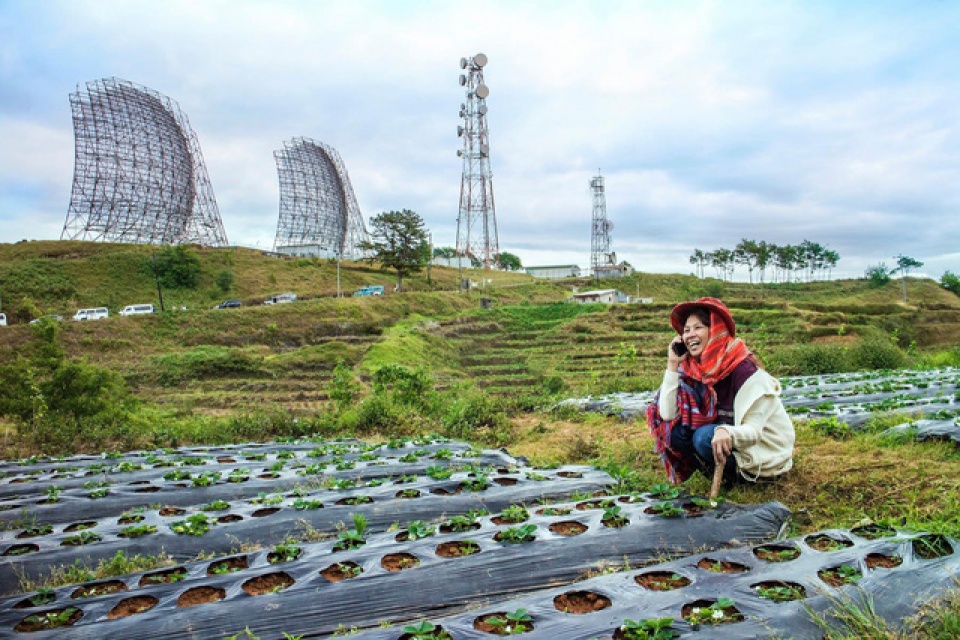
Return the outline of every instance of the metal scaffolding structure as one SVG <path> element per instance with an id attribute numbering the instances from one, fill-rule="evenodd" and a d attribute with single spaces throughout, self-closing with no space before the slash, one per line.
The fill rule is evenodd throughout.
<path id="1" fill-rule="evenodd" d="M 489 60 L 482 52 L 471 58 L 461 58 L 459 66 L 467 72 L 459 77 L 460 84 L 466 88 L 466 102 L 461 104 L 460 113 L 463 123 L 458 129 L 458 135 L 463 139 L 463 146 L 457 153 L 463 163 L 457 231 L 457 254 L 481 263 L 486 270 L 496 267 L 499 253 L 499 248 L 491 169 L 489 155 L 489 135 L 486 116 L 488 111 L 485 100 L 489 94 L 489 88 L 484 83 L 483 68 Z"/>
<path id="2" fill-rule="evenodd" d="M 370 240 L 345 166 L 338 152 L 331 146 L 306 138 L 299 137 L 284 143 L 284 148 L 274 152 L 278 170 L 280 191 L 280 209 L 274 251 L 294 255 L 355 259 L 365 255 L 360 243 Z"/>
<path id="3" fill-rule="evenodd" d="M 593 277 L 600 277 L 601 268 L 616 265 L 616 254 L 610 251 L 610 232 L 613 227 L 612 222 L 607 219 L 604 178 L 599 173 L 590 180 L 593 204 L 592 213 L 591 269 Z"/>
<path id="4" fill-rule="evenodd" d="M 70 98 L 75 135 L 75 164 L 71 200 L 61 238 L 112 242 L 165 245 L 193 243 L 217 247 L 227 246 L 228 242 L 196 135 L 175 101 L 153 90 L 115 77 L 87 82 L 85 92 L 79 85 Z"/>

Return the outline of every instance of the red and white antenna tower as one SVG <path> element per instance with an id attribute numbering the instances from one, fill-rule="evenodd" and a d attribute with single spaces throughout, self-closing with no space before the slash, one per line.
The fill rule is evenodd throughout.
<path id="1" fill-rule="evenodd" d="M 467 257 L 482 264 L 486 270 L 496 267 L 499 253 L 498 238 L 490 161 L 489 135 L 486 116 L 488 111 L 485 101 L 489 94 L 489 88 L 484 83 L 482 68 L 489 62 L 485 54 L 479 53 L 471 58 L 461 58 L 460 65 L 465 72 L 459 76 L 460 85 L 465 87 L 466 101 L 460 105 L 460 113 L 463 123 L 458 129 L 458 134 L 463 140 L 462 148 L 456 154 L 462 158 L 463 165 L 457 231 L 457 253 L 459 257 Z"/>

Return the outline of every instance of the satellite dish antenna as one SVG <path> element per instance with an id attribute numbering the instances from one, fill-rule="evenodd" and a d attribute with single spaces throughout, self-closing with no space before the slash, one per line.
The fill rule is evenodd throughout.
<path id="1" fill-rule="evenodd" d="M 458 137 L 461 137 L 463 135 L 464 129 L 462 126 L 458 126 L 457 129 L 457 133 Z"/>
<path id="2" fill-rule="evenodd" d="M 460 67 L 461 69 L 465 69 L 467 65 L 468 61 L 465 57 L 461 57 L 460 62 Z"/>
<path id="3" fill-rule="evenodd" d="M 612 231 L 614 227 L 614 223 L 612 221 L 608 220 L 606 221 L 605 222 L 605 228 L 607 232 Z"/>
<path id="4" fill-rule="evenodd" d="M 482 144 L 480 147 L 481 154 L 485 157 L 489 155 L 489 146 L 486 144 Z"/>
<path id="5" fill-rule="evenodd" d="M 477 88 L 476 93 L 477 97 L 483 99 L 489 96 L 490 91 L 488 87 L 484 84 L 480 84 Z"/>
<path id="6" fill-rule="evenodd" d="M 482 53 L 478 53 L 473 60 L 475 64 L 479 67 L 484 67 L 488 63 L 488 59 L 486 55 Z"/>
<path id="7" fill-rule="evenodd" d="M 463 151 L 458 149 L 456 153 L 457 157 L 462 157 L 463 155 Z"/>
<path id="8" fill-rule="evenodd" d="M 478 110 L 481 115 L 486 115 L 487 111 L 488 111 L 488 107 L 484 104 L 485 105 L 480 105 Z"/>
<path id="9" fill-rule="evenodd" d="M 460 74 L 459 79 L 459 83 L 462 87 L 463 86 L 466 84 L 466 76 L 462 74 Z"/>

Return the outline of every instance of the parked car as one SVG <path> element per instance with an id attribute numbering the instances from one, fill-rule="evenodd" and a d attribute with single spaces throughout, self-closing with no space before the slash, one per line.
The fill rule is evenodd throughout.
<path id="1" fill-rule="evenodd" d="M 384 287 L 381 285 L 368 285 L 363 287 L 357 291 L 353 295 L 354 297 L 361 296 L 373 296 L 384 295 Z"/>
<path id="2" fill-rule="evenodd" d="M 294 293 L 284 293 L 271 296 L 266 300 L 265 300 L 263 304 L 268 305 L 290 303 L 297 301 L 297 295 Z"/>
<path id="3" fill-rule="evenodd" d="M 74 321 L 93 320 L 104 319 L 109 317 L 109 313 L 108 309 L 104 307 L 99 308 L 81 309 L 77 311 L 73 317 Z"/>
<path id="4" fill-rule="evenodd" d="M 151 304 L 136 304 L 127 306 L 118 314 L 121 316 L 125 316 L 143 314 L 152 314 L 156 312 L 155 307 Z"/>
<path id="5" fill-rule="evenodd" d="M 36 324 L 40 322 L 45 319 L 52 321 L 56 321 L 58 322 L 63 320 L 62 316 L 54 314 L 48 314 L 32 320 L 28 324 Z"/>
<path id="6" fill-rule="evenodd" d="M 233 308 L 242 306 L 242 302 L 239 300 L 226 300 L 219 304 L 213 308 L 220 309 L 229 308 Z"/>
<path id="7" fill-rule="evenodd" d="M 0 313 L 0 326 L 7 326 L 7 321 L 6 316 L 4 313 Z"/>

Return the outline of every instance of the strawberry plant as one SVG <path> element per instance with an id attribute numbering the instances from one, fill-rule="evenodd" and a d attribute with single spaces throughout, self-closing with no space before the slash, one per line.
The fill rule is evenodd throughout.
<path id="1" fill-rule="evenodd" d="M 818 574 L 824 581 L 833 586 L 840 586 L 854 583 L 861 579 L 862 575 L 859 570 L 852 566 L 848 565 L 842 565 L 822 570 Z"/>
<path id="2" fill-rule="evenodd" d="M 118 532 L 118 536 L 126 538 L 137 538 L 157 532 L 157 527 L 152 525 L 134 525 L 136 526 L 125 527 Z"/>
<path id="3" fill-rule="evenodd" d="M 102 537 L 94 532 L 88 531 L 83 531 L 76 535 L 67 537 L 62 541 L 61 545 L 68 546 L 80 546 L 101 541 Z"/>
<path id="4" fill-rule="evenodd" d="M 218 471 L 206 471 L 191 479 L 194 487 L 204 487 L 211 486 L 217 482 L 221 478 L 221 473 Z"/>
<path id="5" fill-rule="evenodd" d="M 620 628 L 621 636 L 624 640 L 670 640 L 679 637 L 679 633 L 672 629 L 673 618 L 665 618 L 647 619 L 639 621 L 635 621 L 630 619 L 626 619 Z"/>
<path id="6" fill-rule="evenodd" d="M 227 562 L 221 562 L 210 567 L 209 572 L 216 575 L 224 575 L 240 571 L 244 568 L 234 565 Z"/>
<path id="7" fill-rule="evenodd" d="M 422 521 L 413 521 L 408 524 L 406 531 L 406 539 L 410 541 L 426 538 L 435 534 L 435 527 Z"/>
<path id="8" fill-rule="evenodd" d="M 272 552 L 268 554 L 268 562 L 274 564 L 296 560 L 300 555 L 302 551 L 300 546 L 289 544 L 283 544 L 275 546 Z"/>
<path id="9" fill-rule="evenodd" d="M 507 522 L 518 523 L 528 520 L 530 516 L 528 510 L 522 505 L 512 505 L 501 512 L 501 519 Z"/>
<path id="10" fill-rule="evenodd" d="M 56 596 L 54 590 L 49 588 L 39 588 L 35 594 L 28 599 L 32 607 L 33 606 L 43 606 L 52 602 L 56 599 Z"/>
<path id="11" fill-rule="evenodd" d="M 436 460 L 448 460 L 453 457 L 453 453 L 450 449 L 446 448 L 441 448 L 434 452 L 432 458 Z"/>
<path id="12" fill-rule="evenodd" d="M 206 511 L 217 511 L 226 510 L 230 508 L 229 502 L 222 500 L 215 500 L 201 507 L 200 506 L 201 510 Z"/>
<path id="13" fill-rule="evenodd" d="M 450 478 L 454 474 L 454 469 L 448 467 L 430 466 L 426 468 L 425 472 L 427 476 L 435 480 L 442 480 Z"/>
<path id="14" fill-rule="evenodd" d="M 188 471 L 184 469 L 174 469 L 164 474 L 163 479 L 170 481 L 174 481 L 189 480 L 192 478 L 192 474 Z"/>
<path id="15" fill-rule="evenodd" d="M 51 534 L 53 530 L 53 526 L 49 524 L 42 524 L 25 528 L 17 537 L 33 537 Z"/>
<path id="16" fill-rule="evenodd" d="M 240 483 L 249 480 L 250 475 L 249 469 L 243 468 L 238 468 L 233 470 L 229 473 L 227 478 L 227 482 L 232 483 Z"/>
<path id="17" fill-rule="evenodd" d="M 211 522 L 205 514 L 200 513 L 189 516 L 186 520 L 173 522 L 169 526 L 176 534 L 187 535 L 200 536 L 209 531 Z"/>
<path id="18" fill-rule="evenodd" d="M 91 499 L 100 499 L 105 497 L 109 495 L 110 491 L 108 487 L 102 487 L 89 492 L 88 497 Z"/>
<path id="19" fill-rule="evenodd" d="M 720 597 L 713 603 L 707 606 L 692 607 L 687 615 L 684 616 L 691 626 L 695 628 L 702 624 L 714 625 L 738 621 L 743 619 L 743 616 L 736 610 L 732 599 L 724 597 Z"/>
<path id="20" fill-rule="evenodd" d="M 284 498 L 280 495 L 270 496 L 264 493 L 259 493 L 257 498 L 251 499 L 249 503 L 256 505 L 265 505 L 265 506 L 282 504 Z"/>
<path id="21" fill-rule="evenodd" d="M 357 513 L 352 515 L 354 525 L 354 529 L 346 529 L 338 533 L 338 542 L 333 546 L 333 551 L 340 551 L 359 548 L 366 543 L 364 532 L 368 523 L 366 517 L 362 514 Z"/>
<path id="22" fill-rule="evenodd" d="M 75 607 L 68 607 L 62 610 L 46 612 L 46 613 L 31 615 L 24 619 L 25 622 L 35 625 L 40 629 L 51 629 L 63 626 L 69 623 L 71 618 L 81 610 Z"/>
<path id="23" fill-rule="evenodd" d="M 413 463 L 418 462 L 419 458 L 416 454 L 411 452 L 411 453 L 405 455 L 399 458 L 399 461 L 405 463 Z"/>
<path id="24" fill-rule="evenodd" d="M 777 602 L 783 602 L 801 599 L 805 596 L 805 591 L 800 585 L 781 584 L 768 586 L 760 585 L 755 586 L 758 596 Z"/>
<path id="25" fill-rule="evenodd" d="M 301 510 L 310 510 L 323 508 L 322 502 L 318 500 L 305 500 L 302 498 L 297 498 L 291 505 L 294 509 Z"/>
<path id="26" fill-rule="evenodd" d="M 444 527 L 452 532 L 462 532 L 477 528 L 476 518 L 469 514 L 467 515 L 460 515 L 454 516 L 444 523 Z"/>
<path id="27" fill-rule="evenodd" d="M 409 640 L 452 640 L 449 633 L 433 624 L 427 621 L 423 621 L 416 625 L 408 625 L 403 627 L 402 631 Z"/>
<path id="28" fill-rule="evenodd" d="M 531 524 L 519 526 L 505 529 L 498 534 L 499 541 L 514 544 L 529 542 L 534 540 L 537 527 Z"/>
<path id="29" fill-rule="evenodd" d="M 516 635 L 524 633 L 533 629 L 532 620 L 526 609 L 521 608 L 514 611 L 503 614 L 495 614 L 482 619 L 485 623 L 493 627 L 499 635 Z"/>
<path id="30" fill-rule="evenodd" d="M 59 501 L 62 488 L 56 485 L 52 485 L 46 489 L 44 493 L 46 496 L 46 501 L 50 503 L 55 503 Z"/>
<path id="31" fill-rule="evenodd" d="M 468 478 L 461 483 L 461 488 L 467 491 L 477 492 L 486 490 L 490 484 L 487 476 L 481 474 L 474 478 Z"/>
<path id="32" fill-rule="evenodd" d="M 684 515 L 684 510 L 669 502 L 661 502 L 648 508 L 647 511 L 666 517 L 678 517 Z"/>
<path id="33" fill-rule="evenodd" d="M 601 520 L 606 526 L 619 527 L 628 523 L 629 521 L 622 513 L 621 507 L 614 505 L 603 508 L 605 509 Z"/>
<path id="34" fill-rule="evenodd" d="M 680 494 L 679 488 L 667 483 L 659 483 L 653 485 L 648 492 L 651 497 L 666 500 L 677 498 Z"/>

